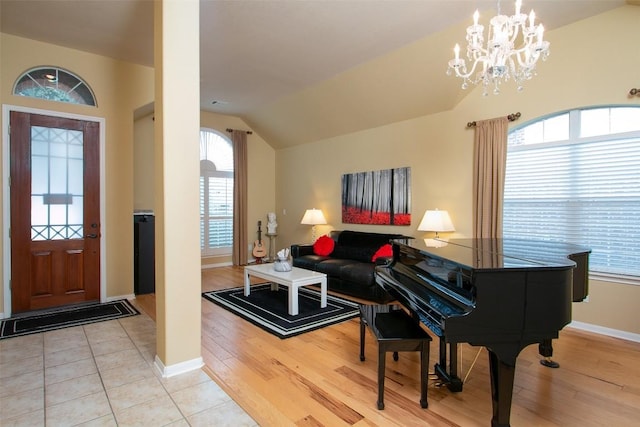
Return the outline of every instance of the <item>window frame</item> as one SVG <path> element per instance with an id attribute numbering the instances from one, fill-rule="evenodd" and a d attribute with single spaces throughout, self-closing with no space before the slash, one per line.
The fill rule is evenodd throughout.
<path id="1" fill-rule="evenodd" d="M 208 212 L 209 208 L 209 192 L 206 191 L 209 185 L 209 178 L 217 178 L 230 179 L 232 183 L 230 191 L 231 201 L 233 205 L 233 186 L 234 174 L 233 170 L 218 170 L 215 166 L 215 158 L 211 159 L 206 157 L 206 153 L 202 153 L 203 141 L 200 137 L 200 175 L 200 197 L 201 203 L 200 207 L 201 247 L 201 257 L 222 256 L 228 256 L 232 254 L 233 243 L 229 246 L 225 246 L 213 248 L 208 246 L 209 238 L 209 229 L 205 223 L 205 217 L 207 224 L 209 220 L 231 221 L 231 243 L 233 240 L 233 206 L 232 206 L 230 215 L 212 215 Z M 229 149 L 233 150 L 232 142 L 227 136 L 216 130 L 202 127 L 199 131 L 210 133 L 219 138 L 229 145 Z M 211 165 L 205 167 L 205 162 Z M 201 190 L 205 190 L 204 195 Z"/>
<path id="2" fill-rule="evenodd" d="M 50 101 L 97 107 L 97 102 L 96 97 L 92 89 L 86 81 L 74 73 L 60 67 L 54 66 L 36 66 L 24 72 L 16 79 L 11 93 L 16 96 L 21 96 Z"/>
<path id="3" fill-rule="evenodd" d="M 632 108 L 640 110 L 640 107 L 633 105 L 599 105 L 562 111 L 540 117 L 522 124 L 509 130 L 509 137 L 529 126 L 569 113 L 569 138 L 565 140 L 543 142 L 530 144 L 515 145 L 508 145 L 507 154 L 507 164 L 509 160 L 509 153 L 515 152 L 530 151 L 547 148 L 560 148 L 578 146 L 582 145 L 586 147 L 590 144 L 607 141 L 621 141 L 630 140 L 640 142 L 640 130 L 616 133 L 610 133 L 596 136 L 580 137 L 580 114 L 586 110 L 599 109 Z M 640 285 L 640 272 L 628 275 L 611 272 L 594 271 L 591 263 L 589 274 L 590 278 L 598 280 L 604 280 L 612 282 L 636 285 Z M 507 195 L 508 165 L 505 180 L 505 208 L 508 203 Z M 548 235 L 546 239 L 566 241 L 573 243 L 581 244 L 581 242 L 573 242 L 560 238 L 553 239 L 554 235 Z M 516 237 L 506 233 L 504 237 Z M 632 201 L 636 197 L 631 195 Z M 504 222 L 508 220 L 507 214 Z M 521 238 L 527 237 L 520 234 Z M 640 249 L 640 242 L 637 247 Z"/>

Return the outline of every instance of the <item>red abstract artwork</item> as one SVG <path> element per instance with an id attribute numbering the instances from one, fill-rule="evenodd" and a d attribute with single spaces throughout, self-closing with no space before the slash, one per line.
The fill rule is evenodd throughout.
<path id="1" fill-rule="evenodd" d="M 411 206 L 410 185 L 411 171 L 409 167 L 347 174 L 342 176 L 342 222 L 353 224 L 400 225 L 411 225 Z"/>

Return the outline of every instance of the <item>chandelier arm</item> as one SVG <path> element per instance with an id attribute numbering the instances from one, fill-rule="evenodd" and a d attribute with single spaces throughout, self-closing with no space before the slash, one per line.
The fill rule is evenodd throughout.
<path id="1" fill-rule="evenodd" d="M 512 54 L 519 54 L 529 49 L 530 45 L 525 45 L 519 48 L 514 48 L 511 50 Z"/>
<path id="2" fill-rule="evenodd" d="M 528 61 L 527 58 L 526 51 L 529 50 L 528 47 L 523 47 L 525 48 L 515 50 L 513 54 L 517 59 L 518 64 L 522 67 L 533 67 L 539 58 L 539 53 L 534 50 L 528 57 Z"/>
<path id="3" fill-rule="evenodd" d="M 489 53 L 486 49 L 481 49 L 477 51 L 473 55 L 472 52 L 468 52 L 467 56 L 468 60 L 474 63 L 481 62 L 487 62 L 489 57 Z"/>
<path id="4" fill-rule="evenodd" d="M 522 57 L 527 55 L 521 55 L 521 53 L 523 54 L 524 52 L 517 52 L 512 56 L 515 56 L 517 58 L 517 62 L 520 67 L 528 67 L 529 65 Z"/>
<path id="5" fill-rule="evenodd" d="M 455 68 L 455 72 L 457 76 L 462 78 L 467 79 L 475 73 L 476 68 L 480 62 L 486 62 L 482 59 L 478 59 L 473 62 L 471 69 L 466 73 L 461 73 L 458 68 Z"/>
<path id="6" fill-rule="evenodd" d="M 513 29 L 513 33 L 510 39 L 510 42 L 511 46 L 515 46 L 515 43 L 518 38 L 518 37 L 520 34 L 520 26 L 518 25 L 513 25 L 511 28 Z M 523 37 L 526 43 L 526 38 L 523 31 Z"/>

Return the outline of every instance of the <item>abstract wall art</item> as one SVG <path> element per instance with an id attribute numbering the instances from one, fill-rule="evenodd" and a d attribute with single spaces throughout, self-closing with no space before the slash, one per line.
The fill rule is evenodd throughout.
<path id="1" fill-rule="evenodd" d="M 342 222 L 349 224 L 400 225 L 405 226 L 411 225 L 411 171 L 409 167 L 346 174 L 342 175 Z"/>

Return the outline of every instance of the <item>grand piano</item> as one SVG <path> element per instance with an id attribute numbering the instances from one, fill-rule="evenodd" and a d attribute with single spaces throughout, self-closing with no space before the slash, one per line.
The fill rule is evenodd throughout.
<path id="1" fill-rule="evenodd" d="M 456 344 L 461 343 L 487 347 L 489 357 L 493 411 L 492 426 L 509 426 L 516 359 L 521 350 L 531 344 L 539 344 L 539 352 L 547 358 L 545 364 L 551 364 L 552 340 L 558 337 L 558 332 L 571 321 L 571 301 L 582 301 L 588 293 L 588 258 L 590 250 L 580 246 L 555 242 L 508 239 L 458 239 L 446 241 L 427 239 L 416 239 L 409 241 L 393 241 L 393 261 L 388 265 L 377 267 L 376 281 L 440 338 L 440 360 L 435 366 L 435 373 L 453 391 L 462 391 L 462 383 L 457 374 Z M 447 344 L 449 348 L 450 363 L 447 369 Z"/>

